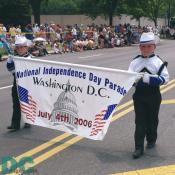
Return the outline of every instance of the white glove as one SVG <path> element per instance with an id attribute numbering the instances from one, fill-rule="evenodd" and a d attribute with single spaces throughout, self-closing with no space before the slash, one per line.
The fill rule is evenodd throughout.
<path id="1" fill-rule="evenodd" d="M 144 75 L 143 73 L 140 73 L 137 77 L 135 81 L 136 85 L 140 80 L 141 79 L 142 79 Z"/>
<path id="2" fill-rule="evenodd" d="M 9 55 L 7 61 L 8 63 L 12 63 L 13 61 L 13 56 L 11 55 Z"/>
<path id="3" fill-rule="evenodd" d="M 146 73 L 144 73 L 143 78 L 142 77 L 143 82 L 149 84 L 150 80 L 150 74 Z"/>
<path id="4" fill-rule="evenodd" d="M 158 75 L 153 75 L 148 73 L 144 73 L 143 78 L 142 79 L 144 83 L 150 84 L 150 77 L 158 78 Z"/>

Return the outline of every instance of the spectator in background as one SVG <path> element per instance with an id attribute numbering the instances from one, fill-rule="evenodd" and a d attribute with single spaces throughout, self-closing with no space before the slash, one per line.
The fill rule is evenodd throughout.
<path id="1" fill-rule="evenodd" d="M 33 25 L 29 24 L 25 27 L 24 31 L 25 33 L 25 37 L 29 40 L 33 40 L 33 31 L 32 26 Z"/>

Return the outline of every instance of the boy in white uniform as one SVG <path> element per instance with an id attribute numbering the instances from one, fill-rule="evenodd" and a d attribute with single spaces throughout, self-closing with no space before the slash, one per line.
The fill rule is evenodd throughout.
<path id="1" fill-rule="evenodd" d="M 7 69 L 12 73 L 13 77 L 12 95 L 13 107 L 13 112 L 12 116 L 11 125 L 6 128 L 12 131 L 16 131 L 20 129 L 21 114 L 20 103 L 18 97 L 16 81 L 15 72 L 15 67 L 13 59 L 13 55 L 9 55 L 9 57 L 7 61 Z M 18 36 L 15 42 L 15 47 L 14 52 L 15 50 L 15 56 L 31 58 L 29 53 L 28 50 L 28 41 L 25 37 L 21 36 Z M 30 128 L 30 124 L 26 123 L 25 122 L 24 128 Z"/>
<path id="2" fill-rule="evenodd" d="M 154 148 L 157 138 L 158 116 L 160 106 L 161 102 L 160 85 L 161 85 L 169 81 L 169 76 L 168 71 L 166 67 L 166 63 L 163 62 L 158 56 L 154 54 L 156 47 L 155 42 L 155 38 L 154 33 L 150 32 L 148 33 L 143 33 L 141 36 L 139 49 L 140 47 L 141 54 L 134 58 L 129 67 L 129 71 L 138 72 L 144 72 L 144 76 L 141 80 L 137 82 L 135 86 L 136 88 L 135 92 L 133 96 L 135 115 L 135 150 L 133 154 L 134 159 L 138 158 L 143 155 L 144 149 L 144 139 L 146 136 L 147 144 L 147 149 Z"/>

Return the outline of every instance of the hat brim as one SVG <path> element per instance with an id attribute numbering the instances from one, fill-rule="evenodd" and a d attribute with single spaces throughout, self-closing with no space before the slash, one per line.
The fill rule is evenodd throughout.
<path id="1" fill-rule="evenodd" d="M 154 44 L 155 45 L 156 44 L 154 40 L 149 40 L 151 41 L 144 41 L 140 42 L 140 45 L 147 45 Z"/>
<path id="2" fill-rule="evenodd" d="M 27 44 L 15 44 L 15 47 L 27 47 Z"/>

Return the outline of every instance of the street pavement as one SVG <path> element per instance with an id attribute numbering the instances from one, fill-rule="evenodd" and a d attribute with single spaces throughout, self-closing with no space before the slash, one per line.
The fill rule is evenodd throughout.
<path id="1" fill-rule="evenodd" d="M 32 157 L 34 164 L 29 164 L 34 166 L 34 172 L 29 174 L 44 175 L 106 175 L 110 174 L 123 175 L 175 175 L 175 106 L 175 51 L 175 40 L 162 40 L 160 44 L 157 47 L 156 54 L 160 55 L 160 57 L 168 62 L 168 68 L 170 75 L 170 82 L 166 85 L 161 87 L 161 92 L 163 98 L 159 116 L 158 138 L 156 147 L 151 150 L 145 150 L 144 156 L 137 160 L 132 160 L 132 153 L 134 150 L 134 114 L 132 100 L 133 89 L 126 95 L 115 113 L 107 134 L 103 141 L 96 141 L 65 133 L 33 125 L 31 129 L 22 129 L 17 132 L 9 133 L 6 128 L 10 123 L 12 112 L 11 87 L 12 83 L 12 77 L 6 69 L 6 62 L 4 61 L 0 62 L 0 141 L 0 162 L 1 166 L 3 157 L 12 156 L 17 161 L 26 156 Z M 138 45 L 134 45 L 130 47 L 97 50 L 59 55 L 51 55 L 40 59 L 72 63 L 127 70 L 130 62 L 139 52 Z M 23 123 L 21 123 L 21 127 L 23 127 Z"/>

